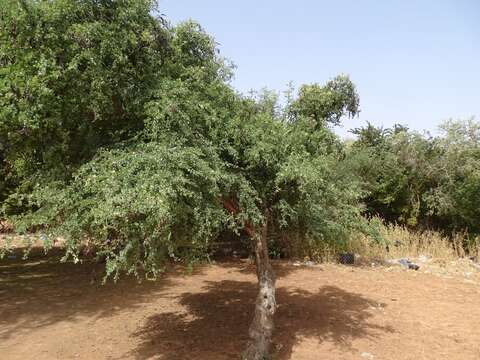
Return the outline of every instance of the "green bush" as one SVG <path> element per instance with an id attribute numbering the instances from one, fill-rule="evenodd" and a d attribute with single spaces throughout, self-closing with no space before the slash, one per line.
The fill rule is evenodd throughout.
<path id="1" fill-rule="evenodd" d="M 410 131 L 404 127 L 389 129 L 376 128 L 370 125 L 355 131 L 358 137 L 351 147 L 349 153 L 350 166 L 363 179 L 364 189 L 367 194 L 364 199 L 370 215 L 378 215 L 390 222 L 397 222 L 411 227 L 435 228 L 449 233 L 463 231 L 479 234 L 480 230 L 480 211 L 477 205 L 480 197 L 480 124 L 471 119 L 466 121 L 448 121 L 441 126 L 442 132 L 439 136 L 433 137 Z"/>

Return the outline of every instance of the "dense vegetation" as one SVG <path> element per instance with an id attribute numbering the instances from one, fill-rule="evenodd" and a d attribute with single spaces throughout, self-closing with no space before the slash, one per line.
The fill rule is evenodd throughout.
<path id="1" fill-rule="evenodd" d="M 448 234 L 455 232 L 466 232 L 472 236 L 480 234 L 480 210 L 478 206 L 480 199 L 480 124 L 472 119 L 465 121 L 446 121 L 440 127 L 441 132 L 439 136 L 433 137 L 427 134 L 422 135 L 399 125 L 391 129 L 376 128 L 371 125 L 353 131 L 359 137 L 349 148 L 351 166 L 362 179 L 368 195 L 364 199 L 368 214 L 380 216 L 387 221 L 401 223 L 413 228 L 440 230 Z"/>
<path id="2" fill-rule="evenodd" d="M 14 220 L 18 231 L 41 227 L 49 233 L 58 233 L 68 239 L 73 254 L 85 238 L 108 257 L 110 271 L 142 268 L 155 271 L 161 259 L 207 250 L 209 241 L 226 228 L 239 232 L 248 222 L 253 228 L 263 224 L 268 214 L 273 230 L 311 241 L 344 240 L 360 219 L 359 183 L 343 164 L 345 150 L 328 125 L 338 123 L 344 113 L 353 116 L 358 110 L 358 97 L 348 77 L 340 76 L 322 86 L 315 84 L 302 86 L 298 95 L 283 109 L 279 107 L 275 94 L 267 91 L 246 97 L 235 92 L 228 83 L 233 69 L 218 53 L 213 40 L 197 23 L 187 22 L 174 27 L 151 16 L 150 2 L 89 2 L 56 1 L 52 2 L 14 2 L 2 12 L 2 128 L 4 187 L 3 212 Z M 226 201 L 236 209 L 226 211 Z"/>
<path id="3" fill-rule="evenodd" d="M 49 239 L 60 235 L 67 241 L 67 254 L 77 260 L 82 247 L 90 248 L 106 260 L 107 274 L 117 277 L 120 272 L 156 274 L 167 260 L 196 259 L 209 253 L 213 241 L 223 232 L 249 235 L 256 257 L 260 290 L 254 321 L 250 331 L 252 340 L 244 358 L 260 359 L 267 353 L 275 308 L 274 277 L 268 261 L 268 243 L 280 244 L 294 253 L 309 253 L 326 242 L 343 243 L 355 233 L 373 231 L 367 217 L 376 214 L 387 220 L 415 227 L 434 227 L 448 232 L 463 231 L 479 234 L 480 170 L 480 125 L 474 121 L 445 123 L 443 135 L 432 139 L 400 127 L 385 130 L 369 126 L 355 130 L 358 140 L 345 145 L 331 130 L 345 116 L 355 116 L 359 110 L 359 97 L 351 80 L 342 74 L 323 84 L 304 85 L 281 107 L 275 93 L 265 91 L 247 96 L 237 93 L 229 84 L 234 68 L 220 56 L 213 39 L 196 23 L 191 21 L 174 26 L 155 16 L 155 2 L 147 0 L 97 1 L 89 0 L 9 1 L 0 10 L 0 196 L 2 216 L 12 221 L 19 232 L 41 229 Z"/>

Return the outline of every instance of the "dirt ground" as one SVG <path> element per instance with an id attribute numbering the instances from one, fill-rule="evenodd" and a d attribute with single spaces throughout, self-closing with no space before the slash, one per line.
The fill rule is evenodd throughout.
<path id="1" fill-rule="evenodd" d="M 26 261 L 17 258 L 0 260 L 0 359 L 160 359 L 164 360 L 191 359 L 199 360 L 237 359 L 247 340 L 248 325 L 251 320 L 256 289 L 253 265 L 245 261 L 232 261 L 202 266 L 189 275 L 180 267 L 173 269 L 156 281 L 145 281 L 140 284 L 135 279 L 123 279 L 117 284 L 108 283 L 103 286 L 94 281 L 93 274 L 101 271 L 98 265 L 87 264 L 79 265 L 57 263 L 58 256 L 46 257 L 36 254 Z M 276 315 L 275 346 L 275 359 L 406 359 L 480 360 L 480 281 L 461 277 L 439 276 L 428 273 L 381 267 L 350 267 L 337 265 L 294 266 L 286 262 L 276 262 L 278 311 Z"/>

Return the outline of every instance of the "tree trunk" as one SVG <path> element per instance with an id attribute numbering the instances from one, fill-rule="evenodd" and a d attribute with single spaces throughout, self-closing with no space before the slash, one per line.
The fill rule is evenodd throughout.
<path id="1" fill-rule="evenodd" d="M 250 340 L 245 351 L 242 356 L 242 360 L 263 360 L 269 358 L 271 342 L 271 338 L 274 327 L 273 317 L 276 309 L 275 292 L 275 276 L 269 260 L 267 238 L 268 220 L 266 217 L 265 224 L 262 228 L 261 234 L 256 234 L 252 239 L 255 243 L 256 267 L 259 286 L 259 292 L 256 300 L 254 317 L 249 329 Z"/>
<path id="2" fill-rule="evenodd" d="M 249 331 L 250 340 L 245 351 L 242 355 L 242 360 L 263 360 L 269 358 L 271 342 L 271 338 L 274 327 L 273 317 L 276 309 L 275 290 L 275 276 L 270 263 L 268 251 L 268 244 L 267 239 L 269 214 L 266 210 L 265 219 L 265 223 L 260 234 L 250 222 L 245 223 L 244 229 L 251 238 L 255 245 L 256 265 L 257 275 L 259 286 L 259 290 L 256 301 L 254 317 L 250 326 Z M 239 209 L 238 203 L 233 199 L 222 199 L 223 207 L 232 214 L 238 213 Z"/>

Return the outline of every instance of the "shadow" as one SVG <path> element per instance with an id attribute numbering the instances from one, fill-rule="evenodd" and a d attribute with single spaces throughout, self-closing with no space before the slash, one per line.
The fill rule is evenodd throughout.
<path id="1" fill-rule="evenodd" d="M 248 340 L 248 328 L 252 317 L 257 288 L 254 283 L 241 281 L 208 282 L 202 293 L 184 293 L 179 303 L 187 310 L 183 312 L 172 312 L 159 314 L 149 318 L 143 328 L 133 335 L 139 342 L 138 347 L 126 356 L 141 359 L 159 358 L 163 360 L 184 359 L 201 359 L 205 360 L 236 359 L 243 350 Z M 393 332 L 391 328 L 373 324 L 368 321 L 373 314 L 370 310 L 372 306 L 385 306 L 354 293 L 351 293 L 334 286 L 324 286 L 314 293 L 299 290 L 289 291 L 284 288 L 277 289 L 277 302 L 279 306 L 275 318 L 276 327 L 274 335 L 275 359 L 291 359 L 293 347 L 304 338 L 315 338 L 318 342 L 331 341 L 349 351 L 353 351 L 351 343 L 355 338 L 374 338 L 385 332 Z"/>
<path id="2" fill-rule="evenodd" d="M 110 279 L 105 285 L 101 284 L 104 274 L 105 265 L 88 260 L 81 264 L 75 264 L 71 262 L 63 263 L 59 261 L 65 252 L 61 249 L 52 249 L 46 256 L 41 249 L 33 249 L 27 261 L 22 259 L 22 249 L 17 249 L 14 254 L 0 261 L 0 343 L 23 332 L 48 326 L 63 321 L 74 321 L 78 318 L 86 316 L 96 319 L 112 316 L 121 311 L 131 311 L 135 308 L 140 307 L 147 302 L 154 296 L 161 296 L 166 294 L 166 290 L 175 276 L 185 275 L 181 271 L 169 273 L 154 281 L 140 281 L 134 277 L 122 276 L 116 284 Z"/>
<path id="3" fill-rule="evenodd" d="M 73 321 L 81 317 L 89 317 L 93 320 L 110 317 L 120 312 L 133 311 L 155 298 L 170 296 L 171 289 L 179 277 L 202 275 L 208 264 L 194 266 L 193 271 L 189 272 L 186 267 L 178 264 L 169 264 L 166 272 L 155 281 L 140 281 L 132 276 L 122 275 L 116 284 L 110 279 L 102 286 L 105 264 L 95 262 L 91 259 L 83 259 L 83 264 L 63 263 L 59 260 L 64 256 L 64 249 L 55 246 L 46 255 L 42 247 L 33 247 L 27 259 L 23 260 L 24 248 L 17 248 L 0 261 L 0 343 L 23 332 L 49 326 L 61 322 Z M 255 266 L 247 261 L 225 259 L 216 265 L 238 273 L 255 275 Z M 286 267 L 278 266 L 278 274 L 287 274 Z"/>
<path id="4" fill-rule="evenodd" d="M 257 288 L 255 280 L 255 266 L 250 262 L 241 260 L 217 262 L 216 267 L 226 268 L 227 272 L 206 271 L 209 266 L 197 266 L 193 272 L 204 285 L 199 292 L 179 294 L 178 278 L 189 276 L 183 266 L 171 266 L 170 270 L 156 281 L 144 281 L 140 284 L 136 278 L 122 277 L 116 284 L 111 281 L 100 285 L 105 265 L 87 261 L 82 265 L 58 262 L 64 251 L 55 248 L 47 256 L 39 249 L 33 251 L 28 260 L 22 260 L 20 250 L 14 259 L 7 258 L 0 261 L 0 343 L 22 333 L 63 322 L 75 322 L 85 318 L 106 320 L 116 314 L 133 312 L 161 297 L 174 299 L 179 306 L 175 313 L 160 309 L 158 314 L 147 319 L 145 323 L 131 335 L 136 347 L 122 357 L 139 359 L 158 358 L 163 360 L 178 359 L 237 359 L 248 341 L 248 328 L 252 317 Z M 387 327 L 378 326 L 369 321 L 373 313 L 370 309 L 380 304 L 359 295 L 333 286 L 324 286 L 312 292 L 291 288 L 277 288 L 277 300 L 279 307 L 275 317 L 276 327 L 274 338 L 276 349 L 275 359 L 290 359 L 295 345 L 301 342 L 303 338 L 312 338 L 318 341 L 330 341 L 350 351 L 354 338 L 374 338 L 392 330 Z M 281 278 L 300 268 L 280 261 L 273 263 L 277 278 Z M 216 279 L 217 274 L 230 274 L 238 280 L 211 281 L 205 280 L 204 273 L 211 279 Z"/>
<path id="5" fill-rule="evenodd" d="M 246 259 L 241 259 L 229 257 L 214 260 L 214 264 L 220 267 L 231 269 L 236 271 L 241 274 L 254 276 L 256 280 L 256 266 L 254 262 Z M 322 269 L 319 267 L 312 268 L 306 267 L 297 267 L 290 263 L 283 260 L 270 260 L 273 269 L 275 274 L 276 280 L 287 276 L 291 273 L 300 269 L 304 271 L 307 270 L 317 271 Z"/>

